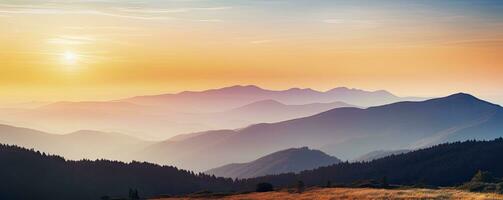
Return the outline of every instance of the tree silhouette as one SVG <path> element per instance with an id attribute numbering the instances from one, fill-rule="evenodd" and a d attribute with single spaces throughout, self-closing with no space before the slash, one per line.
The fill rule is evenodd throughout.
<path id="1" fill-rule="evenodd" d="M 273 185 L 269 183 L 264 182 L 262 183 L 257 184 L 256 189 L 255 191 L 258 192 L 266 192 L 273 191 Z"/>
<path id="2" fill-rule="evenodd" d="M 297 191 L 298 193 L 302 193 L 305 189 L 305 185 L 303 181 L 299 180 L 297 183 Z"/>

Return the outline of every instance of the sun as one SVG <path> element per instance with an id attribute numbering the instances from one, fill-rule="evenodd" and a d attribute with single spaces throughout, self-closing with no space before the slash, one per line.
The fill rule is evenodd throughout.
<path id="1" fill-rule="evenodd" d="M 79 55 L 71 51 L 67 51 L 62 54 L 62 59 L 64 64 L 71 65 L 76 64 L 78 60 Z"/>

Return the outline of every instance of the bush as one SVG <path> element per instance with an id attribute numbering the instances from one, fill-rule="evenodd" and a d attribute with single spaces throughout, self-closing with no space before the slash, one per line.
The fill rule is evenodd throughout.
<path id="1" fill-rule="evenodd" d="M 370 179 L 371 180 L 360 180 L 354 181 L 351 185 L 351 187 L 362 188 L 378 188 L 380 185 L 380 183 L 374 180 Z"/>
<path id="2" fill-rule="evenodd" d="M 461 186 L 461 189 L 467 190 L 473 192 L 489 192 L 494 191 L 495 187 L 494 188 L 494 184 L 479 182 L 467 182 Z"/>
<path id="3" fill-rule="evenodd" d="M 269 183 L 260 183 L 256 185 L 256 192 L 266 192 L 273 191 L 273 185 Z"/>
<path id="4" fill-rule="evenodd" d="M 483 171 L 479 170 L 474 176 L 471 180 L 471 182 L 481 182 L 490 183 L 494 181 L 494 179 L 491 173 L 486 171 Z"/>
<path id="5" fill-rule="evenodd" d="M 497 184 L 496 187 L 496 193 L 503 194 L 503 182 L 501 182 Z"/>
<path id="6" fill-rule="evenodd" d="M 305 185 L 303 181 L 298 181 L 297 186 L 297 191 L 298 193 L 302 193 L 304 191 L 305 187 Z"/>

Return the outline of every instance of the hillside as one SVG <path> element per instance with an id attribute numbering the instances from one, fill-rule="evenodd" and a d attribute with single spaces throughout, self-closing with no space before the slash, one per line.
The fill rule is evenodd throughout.
<path id="1" fill-rule="evenodd" d="M 407 150 L 403 149 L 401 150 L 388 150 L 390 151 L 383 150 L 379 150 L 370 152 L 361 156 L 357 157 L 354 161 L 359 162 L 368 161 L 366 162 L 370 161 L 386 157 L 393 155 L 397 155 L 410 152 L 412 150 Z"/>
<path id="2" fill-rule="evenodd" d="M 200 135 L 177 142 L 159 144 L 149 147 L 147 151 L 141 153 L 137 156 L 161 163 L 167 163 L 196 170 L 206 170 L 230 163 L 240 163 L 247 162 L 263 155 L 292 147 L 303 146 L 321 150 L 344 160 L 352 160 L 369 152 L 378 150 L 405 149 L 416 149 L 451 141 L 460 141 L 468 139 L 492 139 L 502 136 L 503 124 L 503 108 L 464 93 L 460 93 L 444 97 L 425 101 L 413 102 L 402 102 L 363 109 L 357 108 L 338 108 L 308 117 L 274 123 L 266 123 L 253 125 L 239 129 L 226 131 L 227 134 L 219 136 L 213 134 L 218 140 L 203 140 L 204 136 Z M 205 155 L 220 155 L 215 157 L 209 157 Z M 162 159 L 164 155 L 171 155 Z"/>
<path id="3" fill-rule="evenodd" d="M 359 180 L 380 180 L 385 176 L 389 184 L 410 185 L 414 185 L 418 184 L 438 186 L 454 186 L 459 185 L 470 180 L 478 170 L 489 171 L 495 177 L 503 177 L 503 161 L 499 152 L 503 152 L 503 138 L 490 141 L 473 141 L 459 142 L 443 144 L 403 154 L 391 156 L 369 162 L 357 163 L 342 163 L 313 170 L 301 172 L 300 174 L 285 174 L 274 176 L 267 176 L 246 180 L 247 184 L 263 182 L 269 182 L 276 186 L 287 186 L 299 180 L 303 180 L 308 185 L 325 185 L 328 181 L 339 184 L 350 184 Z"/>
<path id="4" fill-rule="evenodd" d="M 292 172 L 297 173 L 304 170 L 308 170 L 339 163 L 342 162 L 338 159 L 328 155 L 318 150 L 312 150 L 305 147 L 301 148 L 296 148 L 288 149 L 276 152 L 247 163 L 240 163 L 224 165 L 224 166 L 209 170 L 204 173 L 211 174 L 219 177 L 242 178 L 250 178 L 268 175 L 286 173 Z"/>
<path id="5" fill-rule="evenodd" d="M 122 160 L 128 160 L 131 153 L 149 146 L 151 142 L 145 141 L 129 136 L 117 133 L 84 130 L 62 135 L 48 133 L 36 130 L 11 126 L 5 125 L 0 125 L 0 142 L 4 144 L 15 145 L 28 148 L 33 148 L 44 152 L 63 156 L 68 159 L 80 159 L 84 158 L 91 159 L 99 159 L 104 158 Z"/>
<path id="6" fill-rule="evenodd" d="M 103 196 L 126 196 L 129 189 L 138 189 L 140 196 L 147 196 L 163 194 L 185 194 L 205 189 L 216 191 L 226 191 L 232 189 L 232 180 L 202 175 L 196 175 L 191 172 L 171 167 L 138 162 L 126 163 L 105 160 L 91 161 L 66 161 L 62 158 L 57 156 L 50 156 L 34 151 L 12 146 L 0 145 L 0 178 L 0 199 L 43 199 L 64 200 L 71 199 L 80 200 L 99 199 Z"/>

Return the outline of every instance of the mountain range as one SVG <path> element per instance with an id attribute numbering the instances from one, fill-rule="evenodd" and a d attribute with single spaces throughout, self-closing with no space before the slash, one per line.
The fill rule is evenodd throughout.
<path id="1" fill-rule="evenodd" d="M 175 94 L 166 94 L 146 96 L 141 96 L 120 100 L 120 101 L 133 103 L 141 105 L 154 105 L 185 112 L 217 112 L 238 107 L 255 102 L 265 100 L 275 100 L 287 104 L 294 104 L 328 103 L 336 101 L 340 101 L 363 107 L 379 105 L 407 100 L 416 100 L 421 98 L 409 97 L 398 97 L 384 90 L 372 91 L 366 91 L 358 89 L 351 89 L 344 87 L 337 87 L 324 92 L 315 90 L 308 88 L 292 88 L 285 90 L 268 90 L 252 85 L 243 86 L 237 85 L 223 88 L 200 91 L 187 91 Z"/>
<path id="2" fill-rule="evenodd" d="M 318 150 L 312 150 L 305 147 L 300 148 L 293 148 L 280 151 L 267 155 L 253 161 L 246 163 L 235 163 L 226 165 L 206 171 L 205 173 L 219 177 L 242 178 L 250 178 L 268 175 L 287 173 L 297 173 L 305 170 L 309 170 L 324 166 L 336 164 L 342 162 L 337 158 L 326 154 Z"/>
<path id="3" fill-rule="evenodd" d="M 217 129 L 234 129 L 257 123 L 271 123 L 308 116 L 339 107 L 362 107 L 418 98 L 402 98 L 385 91 L 366 91 L 355 89 L 337 88 L 324 92 L 307 89 L 294 88 L 286 90 L 277 91 L 263 89 L 256 86 L 234 86 L 197 92 L 189 91 L 173 94 L 166 94 L 150 96 L 142 96 L 119 100 L 95 102 L 58 102 L 34 108 L 1 109 L 0 120 L 12 125 L 31 128 L 54 133 L 64 133 L 87 129 L 97 130 L 109 132 L 118 132 L 150 140 L 163 140 L 179 134 Z"/>
<path id="4" fill-rule="evenodd" d="M 71 159 L 90 158 L 105 158 L 128 161 L 139 160 L 172 165 L 182 168 L 198 171 L 204 171 L 231 163 L 245 163 L 270 153 L 301 146 L 317 149 L 345 160 L 353 160 L 370 152 L 379 150 L 388 151 L 399 149 L 418 149 L 446 142 L 470 139 L 492 139 L 503 135 L 503 109 L 499 106 L 479 99 L 468 94 L 460 93 L 445 97 L 422 101 L 401 102 L 366 108 L 345 107 L 332 109 L 315 115 L 273 123 L 260 123 L 237 129 L 224 129 L 190 133 L 162 141 L 147 141 L 119 133 L 95 131 L 82 131 L 61 135 L 28 129 L 9 126 L 0 126 L 0 142 L 18 145 L 64 156 Z M 265 103 L 275 104 L 272 100 Z M 126 122 L 123 126 L 129 126 Z"/>
<path id="5" fill-rule="evenodd" d="M 499 106 L 476 98 L 468 94 L 459 93 L 450 96 L 423 101 L 413 102 L 402 102 L 362 109 L 358 108 L 337 108 L 312 116 L 274 123 L 265 123 L 252 125 L 241 129 L 208 131 L 179 141 L 167 141 L 151 145 L 136 156 L 158 163 L 165 163 L 196 170 L 203 170 L 220 166 L 230 163 L 240 163 L 252 160 L 262 155 L 297 146 L 307 146 L 311 148 L 318 149 L 345 160 L 351 160 L 372 151 L 381 150 L 406 149 L 416 149 L 450 141 L 459 141 L 469 139 L 492 139 L 503 135 L 503 109 Z"/>

